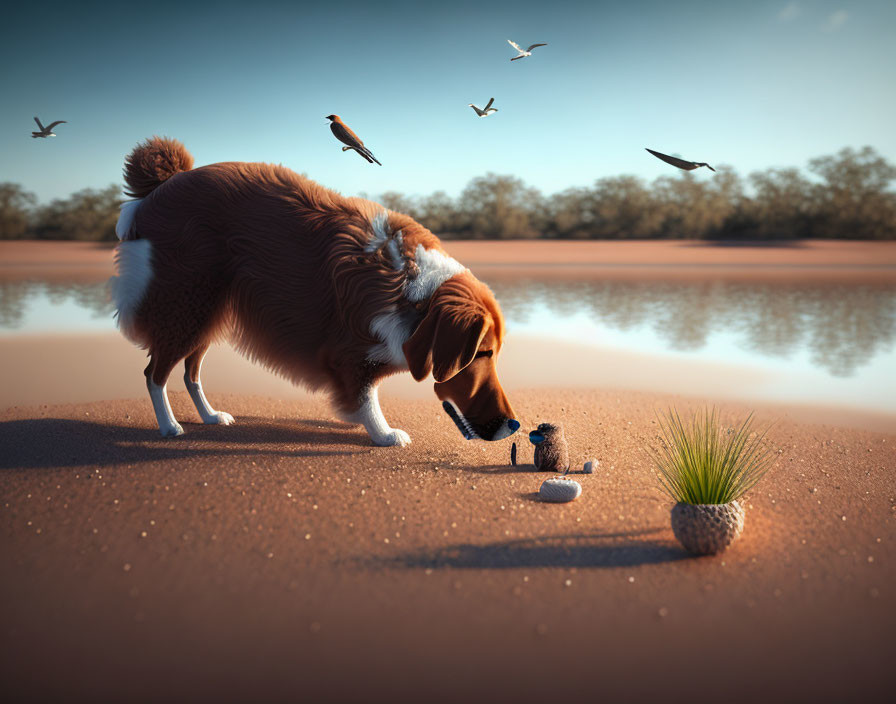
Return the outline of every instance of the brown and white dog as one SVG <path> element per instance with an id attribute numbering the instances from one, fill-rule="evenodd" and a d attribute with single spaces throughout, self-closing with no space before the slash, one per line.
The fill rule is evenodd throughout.
<path id="1" fill-rule="evenodd" d="M 405 431 L 390 428 L 378 404 L 377 385 L 385 376 L 408 369 L 418 382 L 433 373 L 436 394 L 464 437 L 497 440 L 509 436 L 520 427 L 496 374 L 496 361 L 505 333 L 503 316 L 491 291 L 444 251 L 438 238 L 411 218 L 362 199 L 345 198 L 281 166 L 258 163 L 225 162 L 192 169 L 192 157 L 178 141 L 155 137 L 137 146 L 125 161 L 125 178 L 132 200 L 124 204 L 115 230 L 122 241 L 116 251 L 117 276 L 110 281 L 120 328 L 126 337 L 149 351 L 150 362 L 144 373 L 162 436 L 183 434 L 168 404 L 166 384 L 174 365 L 185 359 L 185 385 L 204 423 L 230 425 L 233 416 L 210 407 L 200 383 L 200 364 L 211 342 L 227 337 L 242 354 L 297 383 L 329 391 L 343 420 L 363 425 L 376 445 L 407 445 L 411 440 Z"/>

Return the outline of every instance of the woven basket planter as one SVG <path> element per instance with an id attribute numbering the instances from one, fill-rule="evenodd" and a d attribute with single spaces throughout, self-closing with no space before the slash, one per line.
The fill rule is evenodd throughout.
<path id="1" fill-rule="evenodd" d="M 741 535 L 744 526 L 745 512 L 743 507 L 737 500 L 726 504 L 697 504 L 677 503 L 671 510 L 671 524 L 675 536 L 685 549 L 696 555 L 705 555 L 716 554 L 723 551 Z"/>

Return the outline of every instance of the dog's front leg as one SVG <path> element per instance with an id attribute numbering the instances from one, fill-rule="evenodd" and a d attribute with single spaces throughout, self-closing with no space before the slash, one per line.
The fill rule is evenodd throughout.
<path id="1" fill-rule="evenodd" d="M 385 418 L 380 407 L 378 397 L 378 391 L 376 386 L 370 386 L 361 391 L 359 408 L 352 412 L 344 413 L 342 417 L 346 422 L 360 424 L 364 426 L 374 443 L 379 446 L 405 446 L 411 444 L 411 438 L 404 430 L 391 428 Z"/>

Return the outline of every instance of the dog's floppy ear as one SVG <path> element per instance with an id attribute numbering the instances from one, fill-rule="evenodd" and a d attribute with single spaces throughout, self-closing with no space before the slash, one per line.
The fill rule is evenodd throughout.
<path id="1" fill-rule="evenodd" d="M 402 346 L 410 370 L 415 380 L 422 381 L 431 371 L 436 382 L 443 382 L 453 377 L 472 362 L 481 342 L 487 331 L 487 324 L 484 316 L 479 312 L 470 312 L 459 308 L 447 309 L 433 305 L 414 333 Z"/>

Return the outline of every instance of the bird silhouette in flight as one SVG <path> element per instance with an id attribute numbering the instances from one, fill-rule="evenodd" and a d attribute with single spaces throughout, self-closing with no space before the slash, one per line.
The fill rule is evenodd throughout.
<path id="1" fill-rule="evenodd" d="M 530 45 L 527 49 L 523 50 L 520 46 L 511 40 L 507 39 L 508 43 L 515 49 L 519 52 L 517 56 L 510 59 L 512 61 L 520 59 L 531 56 L 532 49 L 541 46 L 546 46 L 546 43 L 537 43 Z"/>
<path id="2" fill-rule="evenodd" d="M 648 148 L 644 148 L 650 153 L 665 162 L 681 169 L 689 171 L 704 166 L 715 172 L 715 169 L 705 162 L 695 162 L 689 161 L 676 157 L 657 152 Z"/>
<path id="3" fill-rule="evenodd" d="M 330 128 L 336 138 L 341 142 L 347 146 L 341 151 L 346 151 L 351 149 L 357 152 L 370 163 L 375 163 L 382 165 L 364 145 L 362 141 L 342 120 L 338 115 L 332 114 L 325 117 L 330 121 Z"/>
<path id="4" fill-rule="evenodd" d="M 32 138 L 45 138 L 58 136 L 51 131 L 56 125 L 66 123 L 64 120 L 55 121 L 45 127 L 36 115 L 34 119 L 39 128 L 39 131 L 32 131 Z"/>
<path id="5" fill-rule="evenodd" d="M 486 117 L 493 113 L 499 110 L 491 107 L 495 99 L 492 97 L 484 108 L 482 109 L 473 104 L 468 104 L 477 114 L 481 118 Z"/>

